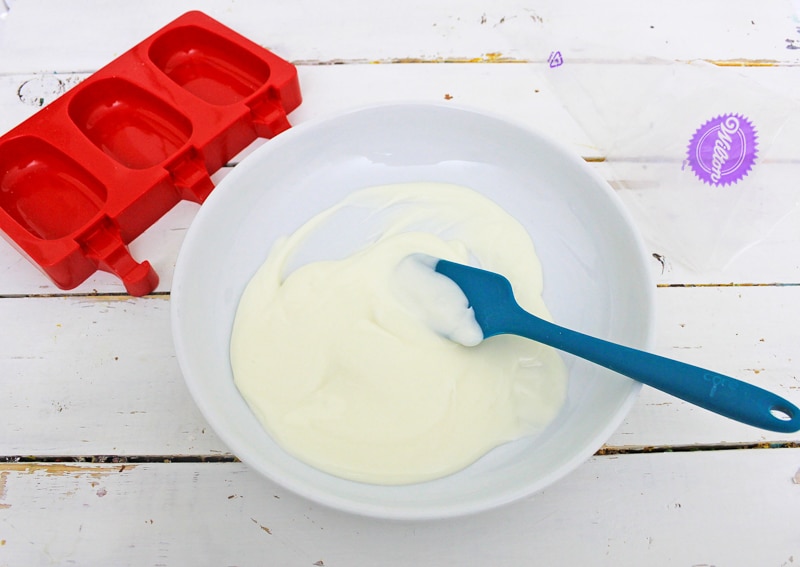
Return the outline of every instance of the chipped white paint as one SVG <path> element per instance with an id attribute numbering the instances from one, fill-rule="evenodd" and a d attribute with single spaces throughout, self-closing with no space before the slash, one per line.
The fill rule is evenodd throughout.
<path id="1" fill-rule="evenodd" d="M 0 565 L 181 565 L 185 564 L 280 565 L 517 565 L 535 560 L 549 565 L 789 565 L 800 561 L 800 435 L 771 434 L 731 422 L 648 388 L 608 445 L 617 453 L 595 458 L 550 490 L 500 511 L 455 521 L 405 524 L 374 522 L 318 508 L 265 481 L 239 463 L 0 463 Z M 669 61 L 710 60 L 750 66 L 731 70 L 794 97 L 800 90 L 799 14 L 789 2 L 773 2 L 768 11 L 751 2 L 656 3 L 644 10 L 632 0 L 569 3 L 420 1 L 339 2 L 265 3 L 252 1 L 101 2 L 97 0 L 0 0 L 0 132 L 5 132 L 164 23 L 188 9 L 201 9 L 298 64 L 305 103 L 289 117 L 296 124 L 361 104 L 408 99 L 455 103 L 493 111 L 553 135 L 583 156 L 618 189 L 652 185 L 644 166 L 634 179 L 619 179 L 549 86 L 547 56 L 560 49 L 566 61 L 599 66 L 607 77 L 634 82 L 655 72 L 647 55 Z M 72 292 L 62 293 L 6 243 L 0 240 L 0 456 L 172 455 L 186 457 L 229 454 L 192 402 L 180 376 L 171 345 L 167 296 L 138 299 L 101 295 L 124 291 L 113 277 L 100 273 Z M 719 271 L 690 271 L 651 243 L 653 277 L 662 285 L 726 284 L 707 287 L 662 287 L 657 290 L 658 352 L 752 381 L 797 401 L 800 397 L 800 212 L 794 210 L 766 237 Z M 159 291 L 169 292 L 175 255 L 198 207 L 184 202 L 130 245 L 136 259 L 149 259 L 161 276 Z M 792 152 L 768 167 L 781 168 L 787 185 L 800 178 L 800 164 Z M 707 448 L 729 444 L 765 447 L 748 450 L 676 451 L 695 445 Z M 800 130 L 800 117 L 787 117 L 787 136 Z M 656 447 L 657 453 L 625 454 L 625 449 Z M 768 448 L 772 442 L 796 448 Z"/>

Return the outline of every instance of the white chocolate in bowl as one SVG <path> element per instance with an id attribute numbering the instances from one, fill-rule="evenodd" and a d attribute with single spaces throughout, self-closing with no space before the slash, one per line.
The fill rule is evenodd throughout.
<path id="1" fill-rule="evenodd" d="M 507 275 L 522 306 L 535 314 L 550 318 L 542 299 L 542 270 L 529 234 L 511 215 L 481 194 L 459 185 L 423 182 L 374 187 L 357 191 L 340 203 L 314 217 L 293 234 L 277 242 L 245 290 L 238 307 L 231 342 L 231 360 L 236 386 L 269 434 L 290 454 L 317 468 L 342 478 L 376 484 L 406 484 L 438 478 L 462 469 L 498 445 L 542 430 L 555 416 L 565 400 L 567 373 L 560 357 L 553 349 L 518 337 L 497 336 L 470 348 L 449 340 L 414 307 L 414 297 L 447 295 L 442 275 L 430 280 L 397 269 L 405 258 L 416 253 L 477 265 Z M 355 209 L 367 212 L 371 232 L 358 252 L 341 257 L 296 263 L 309 239 L 335 238 L 335 218 Z M 455 312 L 464 297 L 453 283 Z M 469 322 L 460 320 L 461 329 L 470 334 Z"/>

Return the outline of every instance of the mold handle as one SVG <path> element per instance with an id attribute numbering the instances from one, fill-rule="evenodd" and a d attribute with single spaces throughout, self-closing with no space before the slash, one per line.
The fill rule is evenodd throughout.
<path id="1" fill-rule="evenodd" d="M 267 90 L 267 97 L 250 104 L 251 115 L 254 127 L 258 136 L 262 138 L 271 138 L 291 127 L 287 117 L 286 112 L 281 103 L 280 96 L 276 89 L 272 88 Z"/>
<path id="2" fill-rule="evenodd" d="M 214 184 L 210 177 L 204 161 L 199 152 L 193 147 L 166 166 L 175 186 L 179 191 L 181 198 L 202 204 L 214 188 Z"/>
<path id="3" fill-rule="evenodd" d="M 129 295 L 140 297 L 146 295 L 154 290 L 158 283 L 158 276 L 148 261 L 139 263 L 133 258 L 122 240 L 118 229 L 109 218 L 105 217 L 95 227 L 83 236 L 79 241 L 88 258 L 97 264 L 98 269 L 114 274 L 121 279 Z"/>

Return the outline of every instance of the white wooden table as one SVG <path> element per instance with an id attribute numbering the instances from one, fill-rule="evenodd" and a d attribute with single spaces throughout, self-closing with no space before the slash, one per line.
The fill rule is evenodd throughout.
<path id="1" fill-rule="evenodd" d="M 774 434 L 731 422 L 647 388 L 624 423 L 598 454 L 558 484 L 519 503 L 481 515 L 438 522 L 395 523 L 350 516 L 311 504 L 260 477 L 235 459 L 202 418 L 187 391 L 175 360 L 169 325 L 169 290 L 176 253 L 198 207 L 182 203 L 131 245 L 134 256 L 151 261 L 162 280 L 155 294 L 130 298 L 114 277 L 100 273 L 75 290 L 61 292 L 5 242 L 0 242 L 0 566 L 61 565 L 256 565 L 301 566 L 588 565 L 787 566 L 800 564 L 800 434 Z M 632 0 L 549 2 L 531 0 L 459 1 L 452 0 L 259 2 L 255 0 L 197 1 L 0 0 L 0 132 L 4 132 L 184 11 L 198 8 L 297 65 L 305 101 L 289 118 L 294 124 L 365 103 L 408 99 L 452 102 L 500 113 L 558 138 L 586 158 L 621 191 L 628 187 L 584 129 L 587 108 L 565 107 L 551 80 L 553 53 L 560 51 L 566 63 L 603 71 L 611 84 L 637 80 L 665 61 L 673 69 L 700 59 L 714 63 L 713 70 L 739 74 L 793 100 L 800 94 L 800 14 L 791 2 L 674 1 L 642 4 Z M 689 268 L 652 241 L 648 243 L 657 290 L 657 352 L 752 381 L 800 404 L 800 212 L 788 206 L 782 222 L 723 268 Z M 794 187 L 800 201 L 800 158 L 788 149 L 775 190 Z M 647 185 L 647 167 L 638 183 Z"/>

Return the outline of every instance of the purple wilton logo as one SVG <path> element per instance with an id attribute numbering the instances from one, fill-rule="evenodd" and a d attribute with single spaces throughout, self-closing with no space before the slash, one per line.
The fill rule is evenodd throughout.
<path id="1" fill-rule="evenodd" d="M 731 113 L 718 116 L 706 122 L 694 133 L 688 147 L 688 162 L 696 176 L 705 183 L 716 186 L 734 184 L 748 174 L 755 161 L 757 152 L 757 134 L 751 122 L 742 115 Z"/>

